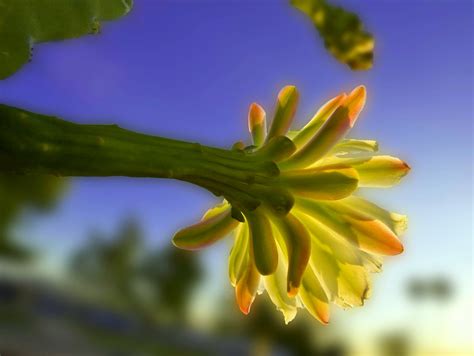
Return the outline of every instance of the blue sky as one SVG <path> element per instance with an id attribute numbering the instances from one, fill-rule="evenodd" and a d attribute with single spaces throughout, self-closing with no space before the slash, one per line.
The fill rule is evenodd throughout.
<path id="1" fill-rule="evenodd" d="M 375 66 L 368 72 L 353 72 L 329 56 L 306 17 L 282 1 L 170 1 L 136 0 L 134 9 L 125 19 L 103 25 L 102 34 L 64 42 L 37 45 L 32 62 L 14 76 L 0 83 L 0 102 L 56 115 L 79 122 L 114 123 L 133 130 L 225 147 L 247 136 L 246 113 L 249 104 L 255 100 L 271 111 L 277 91 L 285 84 L 295 84 L 302 94 L 296 123 L 303 124 L 324 100 L 364 83 L 368 90 L 368 103 L 351 137 L 378 139 L 382 151 L 404 158 L 413 169 L 401 185 L 389 190 L 375 190 L 366 193 L 375 201 L 393 210 L 409 214 L 410 221 L 405 254 L 390 260 L 382 277 L 376 277 L 374 296 L 366 312 L 356 311 L 348 313 L 349 325 L 373 327 L 406 314 L 408 307 L 403 287 L 408 276 L 442 274 L 454 279 L 456 297 L 443 319 L 461 339 L 448 339 L 443 346 L 469 343 L 466 308 L 472 308 L 472 22 L 472 3 L 468 1 L 370 1 L 342 0 L 338 2 L 357 12 L 376 39 Z M 74 180 L 68 194 L 54 213 L 23 227 L 43 250 L 55 256 L 63 256 L 93 229 L 112 231 L 129 213 L 139 218 L 151 246 L 168 244 L 174 230 L 198 218 L 216 199 L 205 191 L 184 183 L 164 180 L 113 178 L 82 178 Z M 428 313 L 421 321 L 428 338 L 441 331 L 430 331 L 431 319 L 441 316 Z M 225 265 L 225 247 L 218 246 L 205 254 L 215 255 Z"/>

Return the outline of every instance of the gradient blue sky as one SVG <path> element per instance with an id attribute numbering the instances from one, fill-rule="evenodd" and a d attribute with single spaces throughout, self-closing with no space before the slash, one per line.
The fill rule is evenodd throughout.
<path id="1" fill-rule="evenodd" d="M 375 328 L 389 320 L 396 321 L 412 316 L 404 292 L 404 283 L 409 276 L 445 275 L 453 279 L 457 296 L 443 316 L 428 313 L 418 331 L 428 332 L 428 338 L 449 332 L 462 335 L 439 345 L 446 347 L 470 343 L 469 316 L 472 312 L 472 209 L 472 1 L 368 1 L 344 0 L 338 1 L 359 14 L 376 39 L 375 66 L 369 72 L 353 72 L 328 55 L 306 16 L 288 6 L 287 0 L 205 1 L 170 1 L 136 0 L 134 10 L 124 19 L 103 25 L 102 34 L 65 42 L 37 45 L 33 61 L 12 77 L 0 83 L 0 101 L 44 113 L 50 113 L 79 122 L 114 123 L 133 130 L 225 147 L 247 136 L 246 113 L 249 104 L 256 100 L 271 111 L 279 88 L 287 84 L 295 84 L 302 94 L 297 123 L 302 124 L 326 100 L 359 84 L 368 86 L 368 104 L 351 136 L 380 140 L 381 151 L 404 158 L 412 167 L 412 172 L 401 185 L 392 189 L 366 192 L 376 201 L 393 210 L 409 214 L 410 221 L 405 255 L 391 259 L 382 278 L 376 278 L 374 296 L 366 312 L 354 311 L 338 317 L 351 319 L 350 325 Z M 52 256 L 63 256 L 93 229 L 112 232 L 123 218 L 131 214 L 139 218 L 151 246 L 169 244 L 170 237 L 177 228 L 194 221 L 216 199 L 207 192 L 180 182 L 143 179 L 109 178 L 103 179 L 76 179 L 56 212 L 21 228 L 35 237 L 35 243 Z M 225 247 L 220 245 L 205 254 L 218 260 L 225 276 Z M 433 321 L 446 324 L 446 329 L 431 329 Z"/>

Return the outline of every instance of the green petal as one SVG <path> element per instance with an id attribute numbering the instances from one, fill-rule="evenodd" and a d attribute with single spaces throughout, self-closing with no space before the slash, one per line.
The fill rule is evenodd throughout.
<path id="1" fill-rule="evenodd" d="M 338 141 L 342 139 L 353 126 L 360 112 L 364 108 L 366 97 L 366 91 L 364 87 L 360 86 L 353 90 L 350 94 L 344 101 L 342 105 L 338 107 L 317 133 L 303 147 L 287 160 L 282 163 L 282 169 L 294 169 L 307 167 L 320 159 L 330 151 Z"/>
<path id="2" fill-rule="evenodd" d="M 321 200 L 337 200 L 348 196 L 358 187 L 358 175 L 356 170 L 347 166 L 330 169 L 321 169 L 317 168 L 284 172 L 281 174 L 280 181 L 283 186 L 291 190 L 296 195 Z"/>
<path id="3" fill-rule="evenodd" d="M 249 254 L 248 250 L 249 242 L 248 224 L 240 224 L 236 229 L 234 243 L 229 256 L 229 278 L 231 282 L 232 286 L 236 286 L 237 281 L 241 278 L 244 271 L 244 268 L 247 264 L 247 259 Z"/>
<path id="4" fill-rule="evenodd" d="M 255 264 L 260 274 L 265 275 L 271 274 L 276 270 L 278 263 L 278 255 L 276 243 L 272 233 L 272 229 L 268 218 L 260 212 L 256 211 L 246 213 L 245 215 L 249 226 L 254 258 L 255 258 Z"/>
<path id="5" fill-rule="evenodd" d="M 332 150 L 327 154 L 330 155 L 351 154 L 355 153 L 366 152 L 378 152 L 378 142 L 374 140 L 365 140 L 349 139 L 345 139 L 336 144 Z"/>
<path id="6" fill-rule="evenodd" d="M 252 103 L 249 108 L 248 119 L 249 131 L 252 137 L 253 143 L 257 147 L 263 144 L 266 134 L 266 114 L 264 110 L 260 105 L 256 103 Z"/>
<path id="7" fill-rule="evenodd" d="M 278 162 L 287 158 L 292 155 L 296 151 L 296 147 L 290 139 L 285 136 L 276 136 L 271 139 L 266 143 L 258 150 L 256 154 L 261 157 L 270 160 L 274 162 Z"/>
<path id="8" fill-rule="evenodd" d="M 284 136 L 287 132 L 290 126 L 295 114 L 298 103 L 299 98 L 299 94 L 295 86 L 286 86 L 279 92 L 278 96 L 276 109 L 274 117 L 268 134 L 266 138 L 267 142 L 274 137 L 280 136 Z"/>
<path id="9" fill-rule="evenodd" d="M 293 215 L 290 213 L 286 216 L 272 219 L 279 231 L 281 237 L 283 238 L 288 258 L 287 291 L 289 296 L 293 297 L 298 293 L 298 289 L 300 285 L 303 274 L 307 266 L 311 252 L 311 241 L 309 233 L 301 222 Z"/>
<path id="10" fill-rule="evenodd" d="M 330 100 L 321 107 L 314 116 L 301 130 L 296 132 L 292 136 L 294 137 L 289 136 L 293 141 L 297 148 L 300 148 L 306 144 L 322 126 L 327 120 L 341 104 L 346 98 L 346 94 L 343 93 L 336 97 Z"/>
<path id="11" fill-rule="evenodd" d="M 228 209 L 210 218 L 203 220 L 196 224 L 180 230 L 175 234 L 172 241 L 176 247 L 189 250 L 193 250 L 205 247 L 228 235 L 239 223 L 231 217 L 230 209 Z"/>
<path id="12" fill-rule="evenodd" d="M 297 311 L 296 298 L 290 298 L 287 293 L 286 284 L 286 274 L 287 266 L 283 257 L 283 252 L 279 251 L 279 261 L 277 269 L 274 274 L 263 277 L 265 287 L 274 305 L 283 313 L 286 325 L 287 324 L 292 321 L 296 315 Z"/>

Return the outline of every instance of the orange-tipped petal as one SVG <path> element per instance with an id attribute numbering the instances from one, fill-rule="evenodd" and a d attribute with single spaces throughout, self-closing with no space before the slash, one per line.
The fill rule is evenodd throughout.
<path id="1" fill-rule="evenodd" d="M 358 171 L 360 179 L 360 187 L 390 187 L 398 183 L 409 172 L 410 168 L 407 163 L 395 157 L 383 155 L 384 156 L 373 156 L 371 159 L 359 164 L 354 164 L 353 167 Z"/>
<path id="2" fill-rule="evenodd" d="M 346 99 L 347 95 L 343 93 L 338 96 L 330 100 L 326 103 L 320 108 L 309 122 L 299 131 L 296 134 L 292 139 L 297 148 L 300 148 L 310 140 L 314 135 L 334 112 L 342 103 Z"/>
<path id="3" fill-rule="evenodd" d="M 251 307 L 255 298 L 260 281 L 260 274 L 259 274 L 251 256 L 249 256 L 246 270 L 241 278 L 237 283 L 235 288 L 236 298 L 238 304 L 241 311 L 246 315 L 250 312 Z"/>
<path id="4" fill-rule="evenodd" d="M 339 141 L 348 133 L 353 126 L 360 112 L 364 106 L 366 98 L 366 94 L 365 87 L 361 86 L 352 91 L 348 97 L 344 101 L 334 112 L 317 133 L 303 147 L 287 160 L 282 163 L 282 169 L 294 169 L 307 167 L 314 163 L 326 155 L 334 146 Z"/>
<path id="5" fill-rule="evenodd" d="M 336 165 L 341 165 L 350 166 L 357 170 L 359 177 L 359 187 L 374 187 L 383 188 L 390 187 L 399 183 L 399 181 L 411 170 L 407 163 L 395 157 L 387 155 L 372 155 L 360 155 L 355 157 L 335 156 L 326 157 L 314 166 L 322 169 Z"/>
<path id="6" fill-rule="evenodd" d="M 355 88 L 349 95 L 345 101 L 343 105 L 348 108 L 348 113 L 350 121 L 350 127 L 353 127 L 354 124 L 365 105 L 366 101 L 366 87 L 362 85 Z"/>
<path id="7" fill-rule="evenodd" d="M 231 217 L 230 209 L 228 209 L 223 212 L 204 220 L 203 220 L 196 224 L 180 230 L 173 237 L 172 241 L 175 246 L 182 249 L 191 250 L 200 249 L 212 244 L 229 234 L 239 223 Z"/>
<path id="8" fill-rule="evenodd" d="M 298 103 L 299 98 L 299 94 L 295 86 L 286 86 L 279 92 L 277 100 L 277 105 L 274 117 L 266 139 L 267 141 L 274 137 L 281 136 L 286 134 L 293 120 L 296 110 Z"/>
<path id="9" fill-rule="evenodd" d="M 357 243 L 360 248 L 366 252 L 385 255 L 395 255 L 403 252 L 403 246 L 402 244 L 393 231 L 380 221 L 368 218 L 366 219 L 356 219 L 349 216 L 344 216 L 345 220 L 348 221 L 351 226 L 356 233 L 357 237 Z"/>
<path id="10" fill-rule="evenodd" d="M 253 144 L 256 146 L 262 145 L 265 139 L 266 133 L 266 114 L 264 109 L 260 105 L 256 103 L 252 103 L 249 108 L 248 119 L 249 131 L 251 134 L 253 140 Z"/>

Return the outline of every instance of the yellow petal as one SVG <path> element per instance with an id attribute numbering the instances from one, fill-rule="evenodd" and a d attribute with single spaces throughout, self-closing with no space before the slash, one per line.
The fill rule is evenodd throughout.
<path id="1" fill-rule="evenodd" d="M 290 298 L 287 293 L 286 284 L 286 276 L 287 266 L 283 257 L 283 253 L 279 250 L 279 261 L 277 269 L 274 274 L 263 277 L 265 289 L 266 289 L 274 305 L 283 313 L 286 325 L 287 324 L 292 321 L 296 315 L 297 311 L 296 298 Z"/>
<path id="2" fill-rule="evenodd" d="M 381 256 L 377 256 L 363 251 L 360 251 L 359 253 L 361 257 L 363 265 L 369 272 L 376 273 L 380 272 L 382 269 L 383 260 Z"/>
<path id="3" fill-rule="evenodd" d="M 370 283 L 367 274 L 369 273 L 363 265 L 363 261 L 355 250 L 349 246 L 336 239 L 317 223 L 316 219 L 306 216 L 300 218 L 311 233 L 312 249 L 310 264 L 327 294 L 335 303 L 344 308 L 363 305 L 364 301 L 368 296 L 370 291 Z"/>
<path id="4" fill-rule="evenodd" d="M 265 139 L 266 133 L 266 114 L 264 110 L 260 105 L 256 103 L 252 103 L 249 108 L 248 119 L 249 131 L 251 134 L 253 140 L 253 144 L 258 147 L 258 146 L 262 145 Z"/>
<path id="5" fill-rule="evenodd" d="M 247 259 L 249 254 L 248 250 L 249 246 L 249 241 L 248 224 L 240 224 L 236 229 L 234 243 L 229 256 L 229 278 L 233 287 L 235 287 L 237 282 L 241 277 L 247 265 Z"/>
<path id="6" fill-rule="evenodd" d="M 237 302 L 241 311 L 246 315 L 249 313 L 260 283 L 260 276 L 254 263 L 253 258 L 249 256 L 247 265 L 243 274 L 241 278 L 237 282 L 235 289 L 236 297 Z"/>
<path id="7" fill-rule="evenodd" d="M 203 220 L 196 224 L 180 230 L 175 234 L 172 241 L 176 247 L 188 250 L 196 250 L 207 246 L 228 235 L 239 223 L 231 217 L 230 209 L 226 209 L 226 210 L 210 218 Z"/>
<path id="8" fill-rule="evenodd" d="M 337 200 L 345 197 L 351 194 L 358 187 L 358 176 L 357 171 L 352 168 L 345 166 L 331 169 L 321 169 L 317 168 L 284 172 L 281 174 L 280 181 L 283 186 L 287 188 L 296 195 L 319 200 Z"/>
<path id="9" fill-rule="evenodd" d="M 297 148 L 300 148 L 310 140 L 314 135 L 334 112 L 341 104 L 346 98 L 346 94 L 344 93 L 330 100 L 321 107 L 313 117 L 301 130 L 296 133 L 292 139 Z"/>
<path id="10" fill-rule="evenodd" d="M 252 244 L 254 259 L 255 257 L 255 264 L 258 270 L 261 275 L 267 275 L 271 274 L 276 270 L 278 263 L 278 255 L 276 243 L 272 233 L 272 229 L 268 218 L 257 209 L 253 212 L 249 212 L 245 214 L 249 226 L 250 236 L 250 240 Z"/>
<path id="11" fill-rule="evenodd" d="M 334 112 L 317 133 L 303 147 L 287 160 L 282 163 L 282 169 L 294 169 L 307 167 L 320 159 L 330 151 L 338 141 L 342 139 L 353 126 L 360 112 L 365 104 L 366 96 L 366 92 L 365 87 L 361 86 L 353 90 L 350 94 L 338 108 Z"/>
<path id="12" fill-rule="evenodd" d="M 274 117 L 268 134 L 266 138 L 267 142 L 274 137 L 281 136 L 285 135 L 289 128 L 294 117 L 298 103 L 299 98 L 299 94 L 295 86 L 286 86 L 278 93 L 277 105 Z"/>
<path id="13" fill-rule="evenodd" d="M 313 218 L 323 225 L 328 229 L 335 232 L 341 237 L 345 239 L 345 236 L 350 236 L 355 234 L 351 229 L 348 223 L 343 220 L 336 214 L 329 209 L 324 205 L 317 201 L 310 199 L 302 198 L 298 197 L 295 201 L 295 211 L 301 212 Z"/>
<path id="14" fill-rule="evenodd" d="M 349 162 L 344 162 L 344 164 L 349 164 L 355 168 L 359 174 L 359 185 L 362 187 L 390 187 L 396 184 L 409 172 L 410 168 L 405 162 L 395 157 L 383 155 L 381 156 L 374 156 L 369 159 L 364 161 L 355 159 Z"/>

